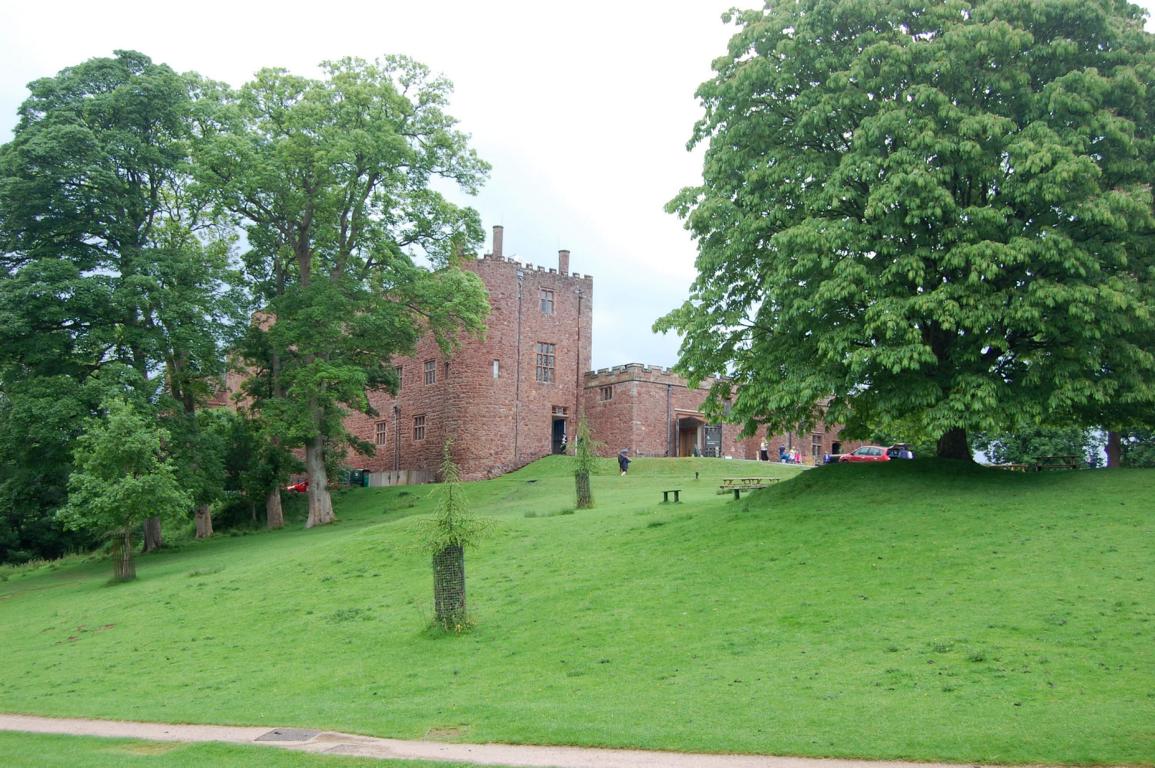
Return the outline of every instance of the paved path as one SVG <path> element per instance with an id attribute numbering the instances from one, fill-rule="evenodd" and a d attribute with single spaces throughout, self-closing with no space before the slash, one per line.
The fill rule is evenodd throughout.
<path id="1" fill-rule="evenodd" d="M 959 768 L 945 764 L 884 762 L 736 755 L 720 755 L 588 748 L 449 743 L 386 739 L 304 729 L 170 724 L 55 718 L 0 714 L 0 731 L 17 731 L 105 737 L 116 737 L 158 741 L 199 742 L 211 741 L 278 747 L 322 754 L 356 756 L 369 758 L 450 761 L 481 765 L 547 768 Z"/>

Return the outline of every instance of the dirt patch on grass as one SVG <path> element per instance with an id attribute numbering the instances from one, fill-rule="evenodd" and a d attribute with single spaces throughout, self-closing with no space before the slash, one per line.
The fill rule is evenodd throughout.
<path id="1" fill-rule="evenodd" d="M 430 728 L 426 733 L 424 738 L 437 741 L 454 741 L 463 738 L 469 731 L 469 725 L 447 725 L 445 726 L 435 726 Z"/>

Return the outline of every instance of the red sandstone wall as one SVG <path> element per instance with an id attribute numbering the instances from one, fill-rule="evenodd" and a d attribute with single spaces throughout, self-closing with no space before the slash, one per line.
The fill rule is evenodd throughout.
<path id="1" fill-rule="evenodd" d="M 363 439 L 374 441 L 377 421 L 386 421 L 387 437 L 373 458 L 350 456 L 352 465 L 376 471 L 396 469 L 437 469 L 445 437 L 454 438 L 454 456 L 466 480 L 501 474 L 550 453 L 554 407 L 566 409 L 568 436 L 574 435 L 583 375 L 590 365 L 592 279 L 510 261 L 495 254 L 464 265 L 480 276 L 488 289 L 491 308 L 485 340 L 468 340 L 448 358 L 442 354 L 430 336 L 422 339 L 414 355 L 393 361 L 403 368 L 403 385 L 396 398 L 378 391 L 369 397 L 379 416 L 350 415 L 346 428 Z M 536 344 L 541 342 L 554 344 L 556 353 L 553 382 L 537 382 Z M 435 360 L 436 384 L 424 384 L 425 360 Z M 414 440 L 414 416 L 425 415 L 425 439 Z M 553 291 L 553 313 L 542 312 L 541 290 Z M 494 378 L 493 361 L 498 360 L 498 376 Z M 495 252 L 501 241 L 495 237 Z"/>
<path id="2" fill-rule="evenodd" d="M 502 474 L 550 453 L 554 407 L 567 409 L 567 436 L 575 435 L 577 415 L 585 410 L 594 438 L 603 443 L 606 456 L 626 447 L 632 455 L 679 455 L 680 439 L 675 425 L 678 418 L 699 416 L 706 389 L 690 390 L 681 378 L 664 368 L 632 364 L 596 372 L 589 371 L 592 346 L 592 278 L 568 273 L 569 252 L 559 252 L 559 270 L 520 264 L 501 257 L 501 227 L 494 227 L 494 254 L 463 265 L 480 276 L 488 291 L 491 308 L 485 340 L 467 338 L 450 357 L 443 354 L 430 336 L 421 339 L 414 354 L 393 361 L 402 368 L 402 386 L 396 398 L 380 391 L 368 393 L 377 415 L 350 414 L 345 425 L 353 435 L 376 445 L 376 456 L 347 455 L 349 466 L 374 471 L 438 469 L 445 437 L 454 438 L 454 457 L 466 480 Z M 737 425 L 723 424 L 721 455 L 752 459 L 758 456 L 759 436 L 739 439 Z M 556 344 L 555 381 L 546 383 L 536 381 L 536 342 Z M 776 436 L 769 438 L 772 460 L 779 445 L 796 445 L 810 463 L 811 441 L 810 433 Z M 553 313 L 542 313 L 541 289 L 553 290 Z M 837 430 L 823 433 L 819 461 L 837 438 Z M 424 362 L 433 360 L 436 382 L 425 384 Z M 424 415 L 425 437 L 416 439 L 414 419 Z M 239 377 L 230 375 L 227 391 L 239 389 Z M 377 443 L 377 424 L 384 424 L 383 442 Z M 613 387 L 610 399 L 602 399 L 603 386 Z M 843 441 L 844 452 L 861 444 Z M 498 375 L 493 374 L 493 360 L 498 360 Z"/>
<path id="3" fill-rule="evenodd" d="M 629 364 L 586 374 L 584 404 L 594 438 L 605 443 L 604 454 L 612 455 L 622 448 L 629 448 L 631 455 L 678 456 L 681 448 L 677 424 L 680 419 L 699 417 L 709 382 L 704 382 L 700 389 L 690 389 L 680 377 L 666 369 L 636 364 Z M 812 432 L 768 436 L 771 460 L 777 460 L 778 446 L 796 447 L 802 455 L 803 464 L 821 463 L 824 455 L 832 450 L 832 443 L 839 440 L 839 428 L 820 425 Z M 762 432 L 752 437 L 739 438 L 739 425 L 722 424 L 721 455 L 739 459 L 757 459 Z M 842 450 L 849 451 L 861 443 L 842 441 Z M 604 399 L 603 387 L 613 387 L 610 399 Z M 812 441 L 813 434 L 822 435 L 818 445 Z"/>

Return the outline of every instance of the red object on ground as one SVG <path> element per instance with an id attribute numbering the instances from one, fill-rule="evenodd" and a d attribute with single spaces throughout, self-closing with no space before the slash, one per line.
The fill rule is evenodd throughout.
<path id="1" fill-rule="evenodd" d="M 863 446 L 848 454 L 843 454 L 838 461 L 845 463 L 872 462 L 890 461 L 890 458 L 886 448 L 878 446 Z"/>

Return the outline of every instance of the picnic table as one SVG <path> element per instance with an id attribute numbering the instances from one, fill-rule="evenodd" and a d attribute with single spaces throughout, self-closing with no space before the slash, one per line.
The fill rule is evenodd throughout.
<path id="1" fill-rule="evenodd" d="M 733 493 L 735 500 L 739 500 L 741 491 L 749 491 L 769 487 L 769 485 L 778 481 L 778 478 L 756 477 L 752 478 L 723 478 L 717 494 Z"/>
<path id="2" fill-rule="evenodd" d="M 1035 470 L 1040 471 L 1051 469 L 1078 469 L 1082 466 L 1082 462 L 1079 456 L 1075 455 L 1057 455 L 1053 456 L 1041 456 L 1036 458 L 1035 465 Z"/>

